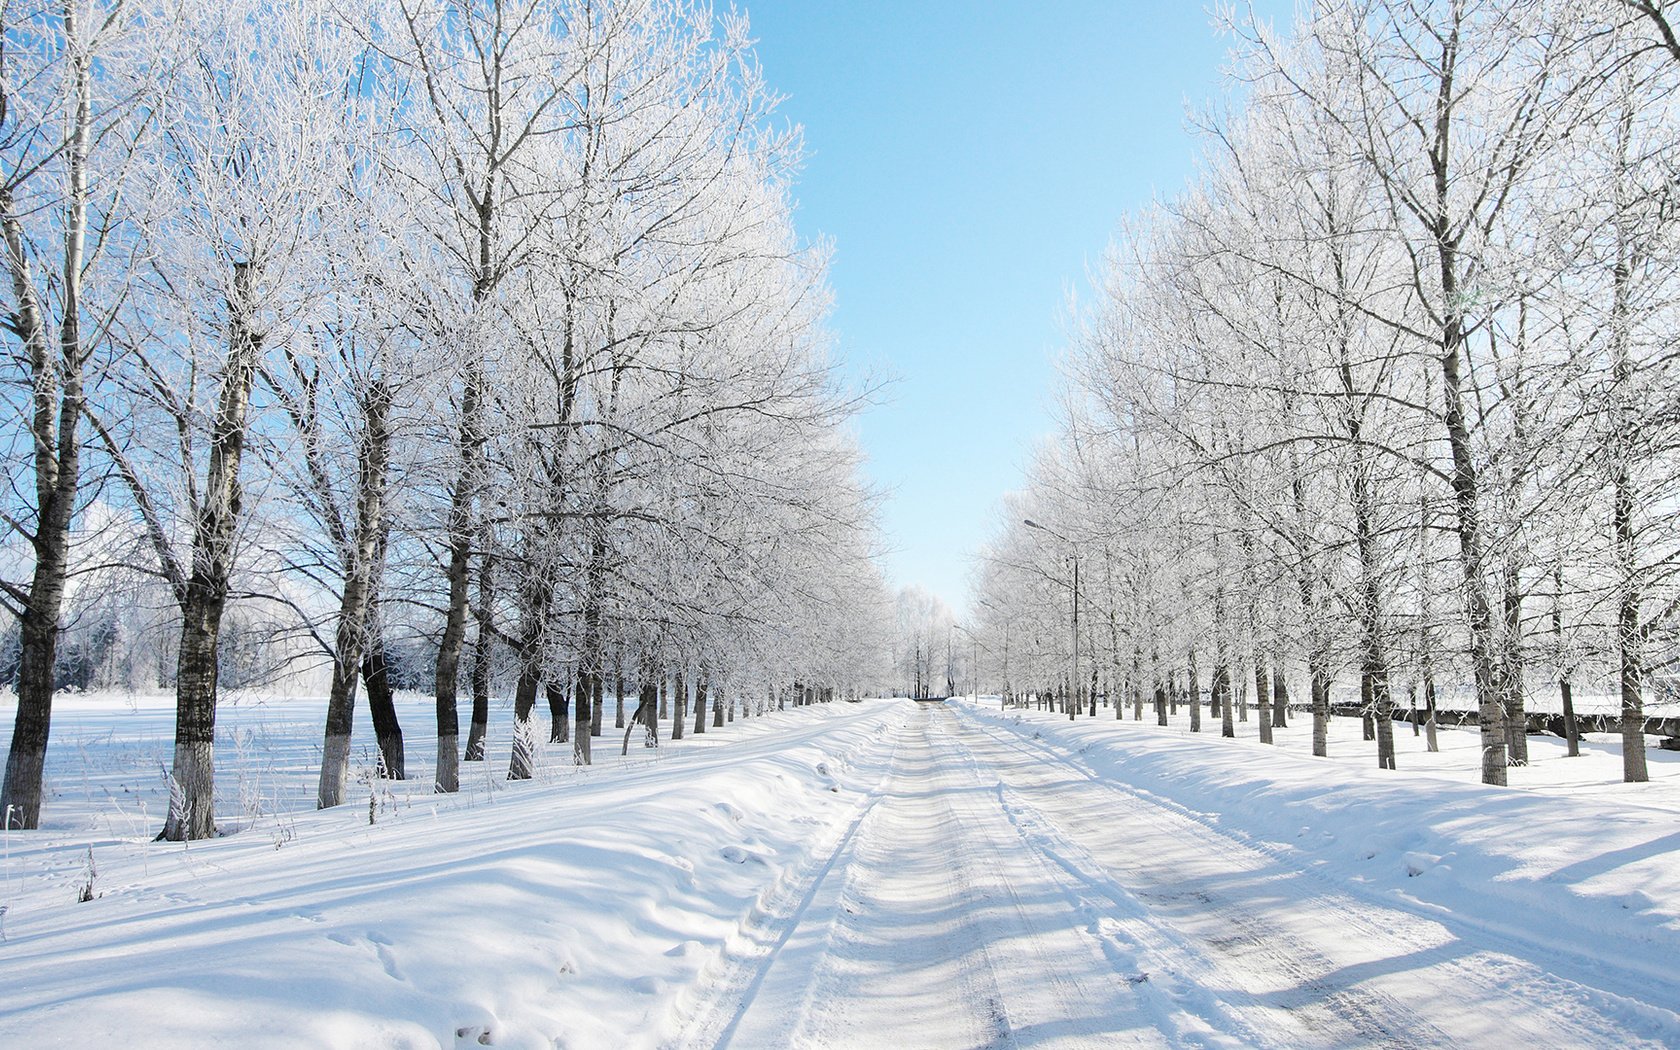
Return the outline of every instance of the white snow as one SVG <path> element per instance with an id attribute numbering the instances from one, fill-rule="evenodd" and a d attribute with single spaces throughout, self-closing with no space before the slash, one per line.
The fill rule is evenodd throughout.
<path id="1" fill-rule="evenodd" d="M 46 830 L 5 836 L 0 1045 L 170 1047 L 1019 1046 L 1680 1045 L 1680 763 L 1652 750 L 1652 784 L 1621 785 L 1615 748 L 1596 737 L 1579 760 L 1535 737 L 1535 762 L 1502 790 L 1475 784 L 1475 732 L 1443 730 L 1440 756 L 1397 726 L 1401 770 L 1380 772 L 1354 721 L 1338 719 L 1330 761 L 1308 756 L 1302 715 L 1271 749 L 1251 739 L 1221 740 L 1211 719 L 1200 734 L 1101 715 L 1080 720 L 983 704 L 835 703 L 745 720 L 620 761 L 613 731 L 596 743 L 601 765 L 576 772 L 556 744 L 536 782 L 505 783 L 505 743 L 482 769 L 465 766 L 461 796 L 431 796 L 424 701 L 405 700 L 412 781 L 363 789 L 357 804 L 312 811 L 321 705 L 246 700 L 221 712 L 222 823 L 237 833 L 187 846 L 150 842 L 161 817 L 158 760 L 167 757 L 172 712 L 161 701 L 70 698 L 56 712 Z M 94 900 L 78 902 L 92 852 Z"/>

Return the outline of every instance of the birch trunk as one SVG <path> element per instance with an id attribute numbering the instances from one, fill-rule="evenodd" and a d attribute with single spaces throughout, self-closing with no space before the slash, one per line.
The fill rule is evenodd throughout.
<path id="1" fill-rule="evenodd" d="M 363 434 L 360 442 L 354 531 L 341 551 L 345 575 L 339 609 L 321 771 L 318 786 L 318 809 L 341 804 L 347 776 L 357 679 L 361 672 L 373 590 L 383 552 L 385 529 L 385 489 L 389 452 L 387 415 L 391 402 L 382 385 L 375 383 L 363 401 Z M 382 699 L 390 705 L 388 689 Z M 402 766 L 399 745 L 398 768 Z M 383 684 L 383 663 L 379 675 Z"/>
<path id="2" fill-rule="evenodd" d="M 217 411 L 212 427 L 207 477 L 194 525 L 192 562 L 182 600 L 183 618 L 177 660 L 177 719 L 170 808 L 160 839 L 175 842 L 214 836 L 214 732 L 218 684 L 218 642 L 232 567 L 233 543 L 243 506 L 239 475 L 246 435 L 247 417 L 261 340 L 249 327 L 252 276 L 247 263 L 235 263 L 228 303 L 229 321 L 228 352 Z"/>
<path id="3" fill-rule="evenodd" d="M 32 385 L 29 430 L 35 486 L 35 529 L 28 539 L 35 561 L 28 594 L 20 597 L 20 658 L 14 726 L 0 797 L 0 825 L 9 830 L 38 828 L 46 750 L 50 733 L 56 650 L 69 567 L 69 548 L 81 467 L 78 431 L 84 398 L 83 371 L 88 354 L 81 332 L 81 295 L 88 207 L 87 163 L 92 101 L 89 54 L 74 42 L 67 48 L 71 91 L 65 147 L 66 174 L 60 332 L 56 357 L 50 345 L 42 305 L 29 265 L 24 233 L 16 211 L 11 184 L 0 190 L 0 222 L 14 297 L 9 326 L 24 346 Z M 78 42 L 77 5 L 66 3 L 62 9 L 64 40 Z"/>

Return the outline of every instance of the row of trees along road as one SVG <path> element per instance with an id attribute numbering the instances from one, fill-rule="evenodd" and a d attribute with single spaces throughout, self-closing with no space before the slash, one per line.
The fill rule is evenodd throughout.
<path id="1" fill-rule="evenodd" d="M 398 668 L 436 693 L 437 790 L 456 790 L 461 758 L 483 760 L 491 690 L 511 681 L 517 726 L 509 776 L 530 776 L 538 696 L 579 763 L 589 763 L 603 695 L 652 697 L 697 698 L 695 730 L 769 703 L 859 689 L 884 661 L 892 604 L 874 568 L 873 510 L 848 427 L 860 394 L 839 382 L 830 359 L 824 250 L 794 235 L 789 182 L 802 148 L 756 68 L 744 19 L 673 0 L 24 0 L 0 13 L 0 223 L 6 251 L 4 602 L 19 624 L 18 710 L 2 798 L 9 827 L 37 825 L 59 634 L 80 608 L 126 596 L 123 624 L 164 655 L 140 663 L 179 700 L 167 839 L 213 835 L 214 733 L 223 624 L 259 634 L 275 666 L 329 665 L 319 805 L 344 797 L 358 681 L 365 683 L 388 775 L 403 775 L 403 747 L 389 693 Z M 458 712 L 465 693 L 472 700 L 465 742 Z"/>
<path id="2" fill-rule="evenodd" d="M 1069 664 L 1069 555 L 1079 557 L 1088 680 L 1062 685 L 1072 711 L 1106 686 L 1138 716 L 1189 700 L 1196 729 L 1205 686 L 1232 736 L 1232 693 L 1252 680 L 1262 741 L 1287 717 L 1289 669 L 1304 672 L 1316 754 L 1325 754 L 1332 679 L 1357 675 L 1383 767 L 1395 767 L 1391 719 L 1399 692 L 1435 711 L 1437 688 L 1474 702 L 1485 783 L 1504 784 L 1508 765 L 1527 762 L 1525 698 L 1555 690 L 1576 748 L 1575 687 L 1619 693 L 1625 780 L 1646 780 L 1645 701 L 1674 680 L 1680 564 L 1680 378 L 1675 372 L 1680 313 L 1679 7 L 1661 0 L 1316 0 L 1281 31 L 1239 13 L 1231 17 L 1235 103 L 1202 119 L 1208 148 L 1192 186 L 1126 222 L 1075 317 L 1058 437 L 1042 450 L 981 570 L 979 607 L 989 650 L 1012 653 L 1015 683 L 1054 683 Z"/>

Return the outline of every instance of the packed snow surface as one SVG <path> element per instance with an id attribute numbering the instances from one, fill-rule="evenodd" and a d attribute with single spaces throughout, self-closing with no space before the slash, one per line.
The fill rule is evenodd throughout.
<path id="1" fill-rule="evenodd" d="M 1680 766 L 1654 750 L 1650 785 L 1619 785 L 1610 748 L 1593 740 L 1578 760 L 1535 738 L 1535 762 L 1503 790 L 1473 783 L 1475 732 L 1444 731 L 1438 756 L 1399 727 L 1400 772 L 1377 771 L 1354 721 L 1337 722 L 1332 761 L 1306 756 L 1298 723 L 1273 747 L 1183 726 L 1000 709 L 983 703 L 839 702 L 737 721 L 701 736 L 574 772 L 559 744 L 533 783 L 505 784 L 505 752 L 464 771 L 461 796 L 433 797 L 417 782 L 363 785 L 363 802 L 319 813 L 306 809 L 318 708 L 285 703 L 230 712 L 223 725 L 245 744 L 222 748 L 226 838 L 182 846 L 148 841 L 160 812 L 148 726 L 167 747 L 161 709 L 79 701 L 57 723 L 45 830 L 5 838 L 0 1046 L 553 1047 L 1680 1046 Z"/>

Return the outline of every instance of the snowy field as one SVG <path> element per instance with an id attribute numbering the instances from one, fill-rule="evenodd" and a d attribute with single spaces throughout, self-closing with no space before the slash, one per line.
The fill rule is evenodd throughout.
<path id="1" fill-rule="evenodd" d="M 1592 735 L 1578 760 L 1544 737 L 1506 790 L 1476 784 L 1476 733 L 1443 729 L 1438 756 L 1398 725 L 1399 772 L 1380 772 L 1355 720 L 1336 720 L 1330 761 L 1310 759 L 1303 716 L 1268 749 L 1240 722 L 1237 742 L 1174 725 L 999 710 L 995 700 L 930 707 L 897 700 L 822 705 L 743 721 L 621 760 L 609 729 L 600 766 L 574 771 L 557 744 L 533 783 L 506 783 L 505 711 L 494 713 L 490 762 L 464 768 L 460 796 L 430 795 L 429 701 L 403 700 L 412 781 L 360 785 L 352 805 L 313 811 L 322 705 L 248 698 L 222 708 L 219 771 L 221 840 L 156 844 L 173 713 L 165 699 L 67 698 L 56 712 L 44 830 L 5 836 L 0 1046 L 594 1047 L 599 1046 L 1677 1046 L 1680 1032 L 1680 756 L 1652 749 L 1652 784 L 1623 786 L 1614 738 Z M 371 727 L 356 728 L 364 772 L 371 763 Z"/>

